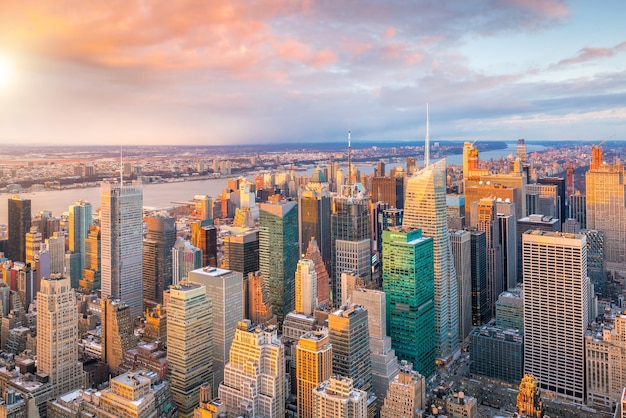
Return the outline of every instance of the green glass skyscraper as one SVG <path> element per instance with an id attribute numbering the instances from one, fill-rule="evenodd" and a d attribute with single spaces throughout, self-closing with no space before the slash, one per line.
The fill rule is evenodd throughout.
<path id="1" fill-rule="evenodd" d="M 281 327 L 285 316 L 295 308 L 295 273 L 299 257 L 298 222 L 297 202 L 290 201 L 275 203 L 260 203 L 259 260 L 260 269 L 264 277 L 268 281 L 270 294 L 270 301 Z"/>
<path id="2" fill-rule="evenodd" d="M 425 376 L 430 376 L 435 370 L 436 349 L 434 336 L 435 332 L 434 283 L 433 238 L 423 237 L 421 229 L 404 229 L 400 227 L 394 227 L 383 232 L 383 288 L 387 297 L 387 329 L 398 358 L 413 363 L 415 369 Z"/>

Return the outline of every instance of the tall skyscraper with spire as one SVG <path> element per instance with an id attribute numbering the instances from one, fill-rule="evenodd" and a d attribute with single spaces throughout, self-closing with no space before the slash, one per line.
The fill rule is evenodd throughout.
<path id="1" fill-rule="evenodd" d="M 427 165 L 408 180 L 406 190 L 404 216 L 402 226 L 406 228 L 421 228 L 424 236 L 433 238 L 434 250 L 434 294 L 435 316 L 435 343 L 437 358 L 444 361 L 448 360 L 459 348 L 458 340 L 459 315 L 458 310 L 458 288 L 447 224 L 446 199 L 446 163 L 443 159 L 435 163 Z M 426 142 L 429 143 L 429 135 L 427 131 Z M 425 164 L 430 160 L 425 156 Z"/>
<path id="2" fill-rule="evenodd" d="M 331 258 L 332 300 L 336 307 L 342 302 L 341 275 L 344 271 L 351 270 L 366 284 L 371 280 L 371 258 L 371 231 L 369 205 L 369 199 L 362 186 L 351 182 L 352 173 L 350 151 L 350 131 L 348 137 L 348 184 L 343 186 L 340 193 L 333 197 L 331 204 Z"/>
<path id="3" fill-rule="evenodd" d="M 142 264 L 143 248 L 143 194 L 141 185 L 137 184 L 127 185 L 102 182 L 101 191 L 101 264 L 102 297 L 110 296 L 115 299 L 119 299 L 127 303 L 130 307 L 133 317 L 140 316 L 143 310 Z"/>

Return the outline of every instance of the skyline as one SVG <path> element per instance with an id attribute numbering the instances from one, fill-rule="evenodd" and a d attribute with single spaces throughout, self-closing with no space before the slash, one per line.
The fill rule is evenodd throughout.
<path id="1" fill-rule="evenodd" d="M 365 1 L 357 3 L 270 1 L 247 2 L 222 0 L 209 3 L 185 0 L 150 6 L 134 1 L 90 5 L 71 0 L 50 2 L 33 0 L 0 5 L 0 141 L 4 144 L 68 144 L 207 145 L 345 141 L 345 131 L 352 130 L 354 140 L 424 140 L 427 101 L 429 105 L 433 140 L 511 140 L 519 138 L 579 140 L 626 139 L 626 89 L 626 30 L 619 19 L 626 11 L 625 3 L 611 0 L 603 9 L 582 1 L 527 1 L 415 3 Z"/>

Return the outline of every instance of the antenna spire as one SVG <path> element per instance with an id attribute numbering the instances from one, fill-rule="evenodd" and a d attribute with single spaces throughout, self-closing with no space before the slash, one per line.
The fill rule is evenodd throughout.
<path id="1" fill-rule="evenodd" d="M 424 163 L 424 167 L 426 167 L 430 164 L 429 159 L 429 109 L 428 104 L 427 102 L 426 117 L 426 133 L 425 140 Z"/>
<path id="2" fill-rule="evenodd" d="M 122 150 L 123 146 L 121 144 L 120 147 L 120 189 L 123 185 L 123 161 Z"/>
<path id="3" fill-rule="evenodd" d="M 352 184 L 351 179 L 352 181 L 352 177 L 351 168 L 352 170 L 351 163 L 351 134 L 349 129 L 348 134 L 348 183 L 346 184 L 350 185 Z"/>

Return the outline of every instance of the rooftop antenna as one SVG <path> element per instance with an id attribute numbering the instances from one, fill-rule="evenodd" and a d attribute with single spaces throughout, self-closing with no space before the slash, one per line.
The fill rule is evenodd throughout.
<path id="1" fill-rule="evenodd" d="M 348 134 L 348 183 L 346 184 L 351 185 L 351 180 L 351 134 L 349 129 Z"/>
<path id="2" fill-rule="evenodd" d="M 123 185 L 123 163 L 122 150 L 123 146 L 121 144 L 120 147 L 120 189 Z"/>
<path id="3" fill-rule="evenodd" d="M 426 117 L 426 129 L 425 144 L 424 167 L 426 167 L 430 164 L 429 161 L 429 111 L 428 104 L 427 102 Z"/>

